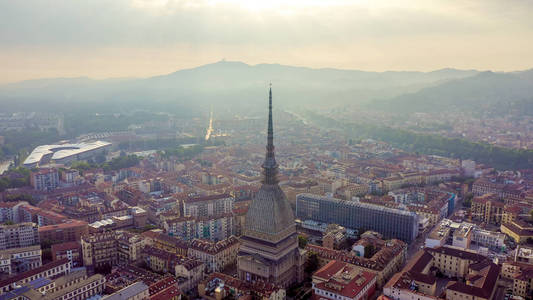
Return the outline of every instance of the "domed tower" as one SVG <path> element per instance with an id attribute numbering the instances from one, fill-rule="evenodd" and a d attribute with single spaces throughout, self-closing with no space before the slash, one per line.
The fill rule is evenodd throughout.
<path id="1" fill-rule="evenodd" d="M 269 95 L 269 110 L 266 153 L 265 159 L 262 165 L 263 171 L 263 178 L 261 188 L 253 199 L 245 218 L 245 222 L 239 254 L 237 259 L 239 278 L 248 281 L 264 281 L 286 287 L 291 284 L 302 280 L 303 273 L 302 269 L 303 263 L 303 258 L 299 250 L 294 216 L 286 196 L 279 186 L 277 177 L 278 167 L 275 157 L 273 141 L 272 102 L 272 90 L 270 86 Z"/>

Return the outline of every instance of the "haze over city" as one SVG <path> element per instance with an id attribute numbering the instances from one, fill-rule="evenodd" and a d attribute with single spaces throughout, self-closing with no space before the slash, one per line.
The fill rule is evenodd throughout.
<path id="1" fill-rule="evenodd" d="M 329 0 L 255 1 L 247 0 L 52 0 L 0 1 L 0 300 L 466 300 L 533 300 L 533 7 L 530 1 L 462 0 L 411 1 Z"/>

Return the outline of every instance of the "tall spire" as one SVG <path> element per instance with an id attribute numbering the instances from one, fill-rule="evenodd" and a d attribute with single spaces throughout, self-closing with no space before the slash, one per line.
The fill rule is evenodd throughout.
<path id="1" fill-rule="evenodd" d="M 269 95 L 269 112 L 268 121 L 267 140 L 266 153 L 265 160 L 262 166 L 264 170 L 263 171 L 264 176 L 263 183 L 266 184 L 278 184 L 277 176 L 277 172 L 278 166 L 275 159 L 273 139 L 273 132 L 272 109 L 272 87 L 271 89 L 272 84 L 270 84 Z"/>

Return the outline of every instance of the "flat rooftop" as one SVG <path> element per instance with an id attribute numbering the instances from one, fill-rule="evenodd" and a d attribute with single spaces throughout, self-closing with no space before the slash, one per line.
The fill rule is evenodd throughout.
<path id="1" fill-rule="evenodd" d="M 24 162 L 24 165 L 30 165 L 38 163 L 42 160 L 45 155 L 52 155 L 51 158 L 52 160 L 56 160 L 94 150 L 105 147 L 111 145 L 111 143 L 103 141 L 96 141 L 92 142 L 87 142 L 75 144 L 66 144 L 44 145 L 39 146 L 34 149 Z"/>

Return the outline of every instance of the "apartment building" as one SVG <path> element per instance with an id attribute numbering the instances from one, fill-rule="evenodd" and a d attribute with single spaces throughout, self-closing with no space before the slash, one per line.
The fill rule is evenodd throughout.
<path id="1" fill-rule="evenodd" d="M 37 224 L 29 222 L 20 223 L 11 225 L 6 225 L 4 224 L 0 225 L 0 250 L 25 247 L 35 245 L 40 243 L 39 233 Z"/>
<path id="2" fill-rule="evenodd" d="M 376 287 L 376 275 L 371 272 L 364 271 L 350 264 L 340 261 L 332 260 L 313 274 L 312 279 L 313 296 L 316 298 L 335 300 L 341 299 L 348 300 L 362 300 L 371 299 Z"/>
<path id="3" fill-rule="evenodd" d="M 487 194 L 492 194 L 499 195 L 500 193 L 503 189 L 505 184 L 490 181 L 490 180 L 484 177 L 477 179 L 472 185 L 472 193 L 476 196 L 481 196 Z"/>
<path id="4" fill-rule="evenodd" d="M 175 265 L 174 274 L 178 280 L 178 284 L 179 288 L 182 292 L 188 292 L 196 288 L 201 280 L 204 278 L 205 272 L 205 264 L 199 260 L 195 259 L 188 258 L 180 261 Z"/>
<path id="5" fill-rule="evenodd" d="M 504 244 L 505 238 L 505 234 L 497 232 L 476 228 L 473 230 L 472 241 L 480 246 L 486 247 L 491 249 L 500 250 L 506 245 Z"/>
<path id="6" fill-rule="evenodd" d="M 527 299 L 533 292 L 533 267 L 529 267 L 522 270 L 514 276 L 513 281 L 513 295 L 519 296 Z"/>
<path id="7" fill-rule="evenodd" d="M 66 258 L 71 262 L 73 267 L 79 267 L 83 265 L 83 258 L 81 246 L 80 242 L 65 242 L 67 243 L 54 244 L 51 246 L 51 250 L 52 258 L 54 261 Z"/>
<path id="8" fill-rule="evenodd" d="M 230 213 L 219 215 L 215 215 L 208 217 L 195 217 L 189 216 L 184 217 L 168 218 L 161 223 L 167 233 L 173 236 L 177 236 L 186 240 L 191 240 L 196 238 L 217 241 L 225 239 L 233 234 L 233 215 Z"/>
<path id="9" fill-rule="evenodd" d="M 53 279 L 67 274 L 71 272 L 71 266 L 70 262 L 66 259 L 62 259 L 60 260 L 54 261 L 37 268 L 24 272 L 0 281 L 0 292 L 5 293 L 11 291 L 32 281 L 41 278 L 49 278 Z"/>
<path id="10" fill-rule="evenodd" d="M 493 299 L 500 273 L 500 267 L 483 256 L 473 252 L 449 247 L 438 247 L 436 248 L 426 248 L 418 252 L 402 271 L 394 275 L 383 289 L 383 294 L 391 299 L 402 300 L 422 299 L 426 300 L 439 298 L 441 293 L 445 293 L 447 299 L 457 300 L 462 299 L 469 299 L 488 300 Z M 450 282 L 444 287 L 437 287 L 437 277 L 438 273 L 450 278 Z"/>
<path id="11" fill-rule="evenodd" d="M 46 240 L 55 241 L 56 243 L 60 243 L 80 241 L 82 236 L 88 233 L 88 222 L 70 219 L 62 223 L 57 224 L 39 227 L 38 231 L 41 238 L 41 240 Z"/>
<path id="12" fill-rule="evenodd" d="M 471 208 L 472 219 L 478 221 L 484 222 L 488 224 L 494 224 L 498 225 L 501 224 L 504 211 L 505 204 L 503 202 L 499 201 L 497 195 L 493 194 L 485 194 L 481 196 L 474 197 L 472 201 Z"/>
<path id="13" fill-rule="evenodd" d="M 528 239 L 533 238 L 533 222 L 524 218 L 518 218 L 508 223 L 501 224 L 500 229 L 501 232 L 507 235 L 511 238 L 517 243 L 525 243 Z"/>
<path id="14" fill-rule="evenodd" d="M 30 299 L 35 300 L 77 300 L 86 299 L 100 294 L 104 291 L 105 277 L 99 273 L 88 277 L 85 269 L 79 269 L 55 279 L 45 278 L 40 278 L 32 281 L 21 287 L 15 289 L 2 295 L 2 300 Z"/>
<path id="15" fill-rule="evenodd" d="M 533 292 L 533 264 L 518 261 L 508 260 L 502 264 L 502 271 L 501 273 L 502 277 L 513 282 L 513 295 L 518 296 L 525 298 Z"/>
<path id="16" fill-rule="evenodd" d="M 407 244 L 399 240 L 384 240 L 372 238 L 363 238 L 353 245 L 355 246 L 351 252 L 329 249 L 325 247 L 309 244 L 305 248 L 311 253 L 316 253 L 321 267 L 333 260 L 342 261 L 356 267 L 363 271 L 372 273 L 376 275 L 376 284 L 377 288 L 381 288 L 392 275 L 401 270 L 402 266 L 405 261 L 407 248 Z M 364 249 L 366 245 L 372 245 L 376 252 L 364 254 Z"/>
<path id="17" fill-rule="evenodd" d="M 16 274 L 28 271 L 42 266 L 42 253 L 40 245 L 35 245 L 31 246 L 18 248 L 12 248 L 4 250 L 0 250 L 0 257 L 4 260 L 8 260 L 8 265 L 6 262 L 6 266 L 9 266 L 7 275 Z"/>
<path id="18" fill-rule="evenodd" d="M 196 258 L 206 264 L 207 272 L 220 272 L 228 265 L 236 263 L 237 254 L 239 249 L 239 242 L 237 238 L 232 236 L 224 240 L 216 242 L 205 240 L 196 239 L 191 242 L 188 252 L 188 256 Z"/>
<path id="19" fill-rule="evenodd" d="M 30 182 L 32 186 L 35 190 L 44 191 L 50 191 L 55 189 L 59 187 L 59 174 L 57 169 L 51 168 L 47 168 L 43 169 L 39 169 L 38 171 L 30 173 Z"/>
<path id="20" fill-rule="evenodd" d="M 44 226 L 57 224 L 66 222 L 70 219 L 64 215 L 57 213 L 53 211 L 44 209 L 30 205 L 22 205 L 19 209 L 19 217 L 21 222 L 33 222 L 37 224 L 41 227 Z"/>
<path id="21" fill-rule="evenodd" d="M 487 258 L 472 251 L 458 249 L 444 246 L 444 247 L 426 249 L 425 251 L 432 255 L 434 260 L 433 265 L 441 271 L 445 276 L 452 277 L 459 277 L 464 278 L 468 273 L 468 269 L 471 264 L 485 260 Z"/>
<path id="22" fill-rule="evenodd" d="M 183 216 L 191 217 L 208 217 L 218 215 L 227 214 L 232 212 L 234 200 L 229 194 L 218 194 L 216 195 L 203 196 L 195 197 L 188 197 L 183 200 Z"/>
<path id="23" fill-rule="evenodd" d="M 189 242 L 173 236 L 170 236 L 164 233 L 159 229 L 154 229 L 156 230 L 147 231 L 141 234 L 146 240 L 146 244 L 154 247 L 160 249 L 170 252 L 175 253 L 182 256 L 187 256 L 189 246 Z"/>
<path id="24" fill-rule="evenodd" d="M 217 195 L 199 196 L 189 196 L 182 200 L 183 209 L 181 214 L 171 218 L 161 218 L 161 223 L 167 233 L 171 235 L 178 236 L 186 240 L 191 240 L 197 238 L 217 241 L 225 239 L 234 234 L 233 217 L 232 212 L 233 208 L 234 198 L 228 194 L 215 194 Z"/>
<path id="25" fill-rule="evenodd" d="M 142 258 L 142 249 L 149 243 L 144 236 L 125 231 L 105 231 L 105 232 L 89 234 L 82 237 L 81 242 L 84 266 L 88 267 L 91 271 L 97 268 L 109 267 L 118 264 L 125 264 L 138 261 Z"/>
<path id="26" fill-rule="evenodd" d="M 153 271 L 163 273 L 171 273 L 175 272 L 175 267 L 178 262 L 183 258 L 175 253 L 163 250 L 150 246 L 145 246 L 142 252 L 142 256 L 148 267 Z"/>
<path id="27" fill-rule="evenodd" d="M 115 232 L 111 231 L 102 233 L 82 236 L 81 240 L 81 244 L 83 255 L 83 264 L 91 271 L 96 269 L 109 267 L 118 264 L 119 260 L 118 256 L 117 241 L 115 237 Z"/>
<path id="28" fill-rule="evenodd" d="M 418 234 L 419 224 L 419 219 L 416 213 L 368 203 L 362 203 L 355 201 L 349 201 L 309 194 L 301 194 L 297 196 L 296 209 L 296 217 L 303 221 L 310 220 L 328 224 L 335 223 L 347 228 L 356 229 L 362 228 L 379 232 L 388 238 L 394 238 L 409 242 L 413 241 Z"/>
<path id="29" fill-rule="evenodd" d="M 117 231 L 115 237 L 117 241 L 117 251 L 118 259 L 119 263 L 127 263 L 136 261 L 141 259 L 142 255 L 142 250 L 146 244 L 145 239 L 141 235 L 135 234 L 125 231 Z"/>
<path id="30" fill-rule="evenodd" d="M 9 222 L 17 223 L 21 222 L 20 217 L 20 207 L 24 206 L 29 204 L 26 202 L 23 201 L 19 202 L 0 202 L 0 223 L 4 223 Z"/>
<path id="31" fill-rule="evenodd" d="M 443 219 L 429 234 L 425 241 L 425 246 L 432 248 L 443 246 L 451 239 L 451 246 L 467 249 L 470 248 L 472 243 L 481 247 L 485 247 L 499 251 L 504 245 L 505 235 L 501 233 L 487 230 L 481 228 L 475 224 L 464 222 L 460 223 L 451 221 L 450 219 Z"/>
<path id="32" fill-rule="evenodd" d="M 413 186 L 418 185 L 425 184 L 426 180 L 424 174 L 413 172 L 408 173 L 398 173 L 393 176 L 383 179 L 382 184 L 384 191 L 390 191 L 401 188 L 407 186 Z"/>
<path id="33" fill-rule="evenodd" d="M 305 181 L 307 182 L 289 182 L 285 184 L 280 185 L 287 197 L 287 199 L 292 206 L 296 205 L 295 204 L 297 195 L 303 193 L 312 193 L 321 194 L 322 190 L 320 186 L 317 182 Z M 357 196 L 358 194 L 353 193 Z M 367 190 L 368 192 L 368 187 Z"/>

